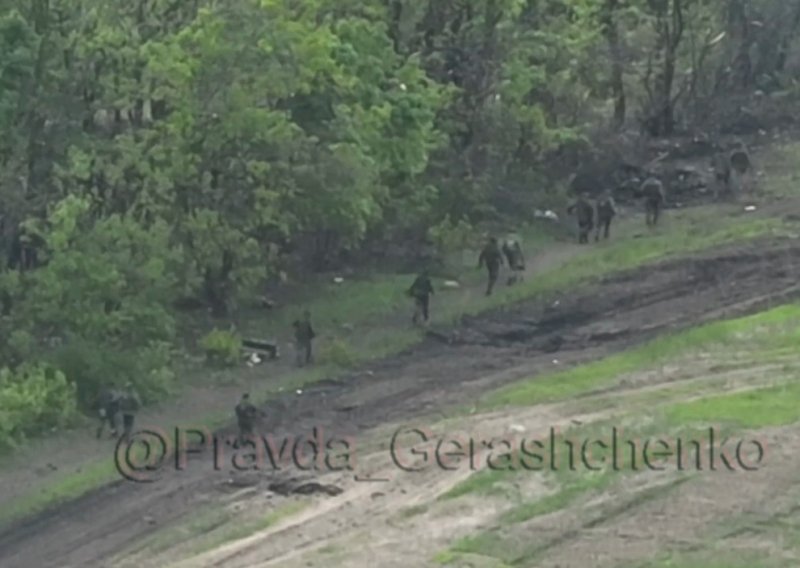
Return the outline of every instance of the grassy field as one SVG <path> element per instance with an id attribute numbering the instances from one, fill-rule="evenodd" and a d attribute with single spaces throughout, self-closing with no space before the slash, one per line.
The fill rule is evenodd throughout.
<path id="1" fill-rule="evenodd" d="M 691 360 L 691 354 L 700 352 L 715 360 L 728 362 L 731 368 L 752 363 L 786 359 L 788 345 L 796 345 L 800 328 L 800 305 L 791 304 L 748 317 L 708 324 L 679 334 L 655 340 L 644 346 L 573 370 L 519 383 L 486 396 L 485 408 L 500 405 L 528 406 L 560 400 L 614 384 L 627 374 L 647 371 L 668 360 Z M 684 398 L 698 386 L 668 388 L 654 396 L 633 398 L 618 407 L 618 415 L 612 420 L 572 428 L 555 441 L 604 438 L 601 434 L 618 426 L 629 439 L 703 440 L 710 427 L 721 437 L 797 423 L 800 419 L 800 385 L 795 365 L 783 365 L 779 373 L 760 379 L 763 384 L 740 392 Z M 440 498 L 447 501 L 475 494 L 504 501 L 509 505 L 495 520 L 493 528 L 461 539 L 433 559 L 439 564 L 448 565 L 479 559 L 479 566 L 535 566 L 541 544 L 524 538 L 526 522 L 583 503 L 626 484 L 629 477 L 643 474 L 625 459 L 619 468 L 606 463 L 600 471 L 566 467 L 564 453 L 560 461 L 539 473 L 549 490 L 548 495 L 532 500 L 526 498 L 526 483 L 533 472 L 521 466 L 512 471 L 485 470 L 475 473 Z M 714 564 L 710 558 L 721 558 L 706 551 L 692 556 L 667 556 L 655 563 L 643 565 L 652 568 L 710 566 L 790 566 L 779 562 L 749 563 L 740 556 L 731 563 Z M 690 472 L 663 486 L 658 486 L 639 495 L 639 499 L 663 498 L 663 492 L 689 481 L 696 472 Z M 787 528 L 784 522 L 781 529 L 800 536 L 796 523 Z M 614 513 L 605 509 L 604 516 Z"/>
<path id="2" fill-rule="evenodd" d="M 488 299 L 479 292 L 485 275 L 474 268 L 475 250 L 456 255 L 462 261 L 449 268 L 450 276 L 460 276 L 462 290 L 441 292 L 433 299 L 432 324 L 447 326 L 462 316 L 557 292 L 619 270 L 719 245 L 771 235 L 784 236 L 796 234 L 797 226 L 780 219 L 755 215 L 743 216 L 741 205 L 719 205 L 667 211 L 661 226 L 654 230 L 646 229 L 639 215 L 616 224 L 610 241 L 590 245 L 556 266 L 533 274 L 525 283 L 510 288 L 502 286 Z M 321 331 L 319 365 L 311 370 L 287 370 L 275 373 L 269 381 L 251 390 L 256 398 L 264 401 L 283 391 L 318 382 L 355 365 L 400 351 L 420 340 L 420 332 L 407 325 L 411 310 L 404 293 L 414 274 L 382 275 L 349 278 L 340 286 L 329 281 L 298 285 L 298 303 L 268 311 L 247 308 L 235 320 L 238 329 L 249 336 L 287 338 L 291 323 L 303 309 L 311 310 L 316 328 Z M 752 324 L 727 322 L 695 330 L 688 335 L 661 339 L 636 351 L 588 366 L 514 385 L 484 398 L 483 407 L 496 407 L 508 404 L 526 405 L 562 399 L 613 384 L 620 374 L 672 357 L 688 346 L 710 346 L 735 339 Z M 117 477 L 115 469 L 107 458 L 87 462 L 79 472 L 63 476 L 45 490 L 22 496 L 1 509 L 0 524 L 34 513 L 58 502 L 71 499 Z M 185 372 L 185 384 L 239 384 L 255 372 L 242 368 L 215 371 L 190 363 Z M 528 258 L 542 254 L 563 234 L 562 228 L 536 226 L 523 235 Z M 783 196 L 792 180 L 781 173 L 768 183 L 767 192 Z M 198 422 L 214 427 L 228 422 L 228 410 L 201 415 Z M 203 316 L 191 316 L 185 326 L 205 331 L 213 326 L 228 327 Z M 771 158 L 770 166 L 778 171 L 793 154 L 788 150 Z M 796 338 L 789 334 L 783 340 L 787 349 Z M 790 319 L 794 315 L 775 313 L 769 317 Z"/>

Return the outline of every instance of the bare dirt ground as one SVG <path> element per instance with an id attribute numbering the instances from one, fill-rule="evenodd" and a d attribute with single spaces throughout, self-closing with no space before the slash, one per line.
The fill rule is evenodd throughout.
<path id="1" fill-rule="evenodd" d="M 150 552 L 118 557 L 113 566 L 170 566 L 176 568 L 219 566 L 241 568 L 279 566 L 429 566 L 435 554 L 459 538 L 491 527 L 497 515 L 509 509 L 509 503 L 486 496 L 464 496 L 456 502 L 436 501 L 439 496 L 472 473 L 467 466 L 450 472 L 433 466 L 415 474 L 396 475 L 397 468 L 383 451 L 370 456 L 379 472 L 393 479 L 377 488 L 328 475 L 327 482 L 341 482 L 346 491 L 337 497 L 316 500 L 301 513 L 277 525 L 203 554 L 191 555 L 192 540 L 155 555 Z M 619 566 L 628 561 L 651 558 L 666 547 L 697 546 L 706 527 L 747 510 L 775 515 L 792 509 L 798 480 L 791 474 L 799 462 L 787 444 L 797 441 L 797 429 L 783 428 L 762 432 L 759 439 L 772 449 L 769 468 L 753 474 L 701 474 L 682 489 L 667 491 L 687 477 L 676 472 L 650 473 L 617 485 L 597 499 L 578 503 L 514 528 L 527 547 L 532 543 L 536 560 L 522 565 L 556 567 Z M 565 428 L 577 422 L 586 423 L 609 417 L 613 412 L 578 413 L 570 402 L 504 413 L 488 414 L 461 419 L 457 431 L 488 437 L 508 435 L 510 428 L 525 428 L 525 438 L 542 437 L 550 427 Z M 532 473 L 515 481 L 530 501 L 551 493 L 541 477 Z M 243 508 L 265 508 L 263 493 L 254 487 L 238 497 Z M 705 376 L 727 381 L 726 393 L 756 386 L 740 383 L 728 373 L 709 373 Z M 456 566 L 501 566 L 498 562 L 477 555 L 457 562 Z M 619 392 L 621 399 L 631 399 L 644 390 L 662 390 L 664 382 Z M 646 496 L 655 490 L 667 489 L 655 498 Z M 751 378 L 764 370 L 749 369 Z M 667 382 L 675 377 L 663 376 Z"/>
<path id="2" fill-rule="evenodd" d="M 702 321 L 753 312 L 798 296 L 796 267 L 800 258 L 800 247 L 794 239 L 760 241 L 737 247 L 728 247 L 604 278 L 599 284 L 463 321 L 455 330 L 435 330 L 425 342 L 404 353 L 295 396 L 287 396 L 266 408 L 269 418 L 264 426 L 278 438 L 288 435 L 308 435 L 313 427 L 377 444 L 389 424 L 429 422 L 444 407 L 469 404 L 481 393 L 518 379 L 585 362 L 637 344 L 663 332 L 692 326 Z M 448 472 L 432 467 L 422 477 L 387 466 L 385 445 L 359 455 L 359 475 L 389 473 L 389 482 L 356 482 L 352 472 L 315 475 L 292 468 L 255 474 L 235 472 L 228 466 L 216 471 L 208 454 L 192 458 L 184 471 L 163 470 L 160 480 L 142 485 L 122 480 L 92 492 L 79 499 L 11 527 L 0 535 L 0 565 L 5 567 L 158 566 L 193 556 L 190 549 L 176 554 L 182 542 L 166 548 L 163 557 L 150 548 L 135 554 L 136 544 L 162 533 L 174 522 L 188 518 L 208 504 L 236 506 L 243 517 L 255 507 L 264 514 L 279 509 L 284 501 L 304 498 L 295 494 L 281 496 L 280 483 L 290 488 L 312 481 L 335 486 L 343 492 L 330 496 L 314 495 L 310 508 L 279 521 L 275 525 L 179 565 L 190 566 L 268 566 L 309 565 L 304 551 L 324 548 L 330 564 L 346 566 L 394 566 L 427 565 L 429 552 L 488 523 L 495 511 L 479 502 L 463 503 L 430 519 L 413 514 L 412 523 L 421 523 L 415 532 L 398 517 L 405 508 L 425 505 L 466 476 L 469 471 Z M 549 558 L 562 554 L 559 566 L 600 566 L 581 554 L 570 557 L 571 547 L 553 545 Z M 590 418 L 562 415 L 537 406 L 538 425 L 557 425 Z M 342 551 L 328 544 L 336 538 L 345 538 Z"/>
<path id="3" fill-rule="evenodd" d="M 9 456 L 4 456 L 0 477 L 0 509 L 10 504 L 19 496 L 40 490 L 45 492 L 49 485 L 72 473 L 80 473 L 87 463 L 107 457 L 113 452 L 114 442 L 108 439 L 94 439 L 94 424 L 88 428 L 81 428 L 51 437 L 33 441 Z M 197 417 L 213 414 L 229 414 L 243 391 L 255 392 L 267 382 L 276 383 L 296 372 L 292 358 L 292 347 L 287 336 L 281 340 L 282 349 L 287 356 L 254 368 L 238 367 L 236 379 L 227 383 L 200 384 L 186 386 L 180 396 L 179 404 L 172 400 L 148 409 L 139 416 L 138 421 L 151 427 L 171 428 L 177 425 L 191 425 Z M 556 268 L 587 249 L 571 243 L 559 243 L 537 252 L 529 261 L 526 273 L 528 278 L 545 271 Z M 401 328 L 408 325 L 410 310 L 399 312 L 378 322 L 369 322 L 359 328 L 358 333 L 369 334 L 373 325 L 377 327 L 395 326 Z M 468 305 L 485 291 L 482 283 L 477 286 L 466 286 L 450 295 L 457 295 L 455 301 L 462 305 Z M 437 308 L 435 299 L 433 309 Z M 317 330 L 324 334 L 325 330 Z"/>

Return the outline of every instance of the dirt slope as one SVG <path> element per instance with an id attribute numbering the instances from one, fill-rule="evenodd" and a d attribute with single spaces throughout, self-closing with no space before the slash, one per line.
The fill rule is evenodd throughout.
<path id="1" fill-rule="evenodd" d="M 410 351 L 372 365 L 368 372 L 351 373 L 338 382 L 285 398 L 266 410 L 271 418 L 266 426 L 279 437 L 284 434 L 308 434 L 315 425 L 338 436 L 351 435 L 365 436 L 370 429 L 387 422 L 417 420 L 448 405 L 469 403 L 481 392 L 517 379 L 598 357 L 634 345 L 664 331 L 695 325 L 702 320 L 753 311 L 795 295 L 797 276 L 788 268 L 800 261 L 800 245 L 790 240 L 756 242 L 740 248 L 730 247 L 609 277 L 594 286 L 465 321 L 455 330 L 434 332 L 427 341 Z M 111 566 L 109 559 L 131 544 L 225 492 L 226 481 L 232 477 L 229 467 L 215 472 L 208 455 L 191 460 L 184 472 L 166 471 L 159 481 L 143 485 L 120 481 L 0 533 L 0 565 L 10 568 L 25 567 Z M 266 483 L 297 476 L 297 470 L 262 473 Z M 381 491 L 366 484 L 350 484 L 349 491 Z"/>

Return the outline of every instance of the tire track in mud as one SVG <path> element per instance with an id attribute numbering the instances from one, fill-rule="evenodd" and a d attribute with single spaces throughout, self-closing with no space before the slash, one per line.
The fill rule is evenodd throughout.
<path id="1" fill-rule="evenodd" d="M 464 320 L 453 330 L 436 330 L 418 346 L 321 387 L 310 388 L 300 396 L 286 396 L 266 406 L 270 429 L 276 436 L 308 434 L 314 426 L 341 436 L 355 435 L 386 422 L 420 420 L 437 408 L 468 402 L 487 389 L 498 387 L 511 381 L 594 359 L 645 342 L 658 334 L 688 327 L 715 317 L 750 314 L 776 302 L 797 297 L 797 268 L 800 264 L 800 244 L 787 238 L 726 247 L 612 275 L 591 285 Z M 181 472 L 165 471 L 162 479 L 149 485 L 118 481 L 91 492 L 78 499 L 11 526 L 0 535 L 0 565 L 10 568 L 29 567 L 106 566 L 105 561 L 132 543 L 158 530 L 158 526 L 181 517 L 218 489 L 231 473 L 213 469 L 209 456 L 195 456 Z M 280 471 L 267 474 L 273 482 L 292 476 L 292 472 Z"/>

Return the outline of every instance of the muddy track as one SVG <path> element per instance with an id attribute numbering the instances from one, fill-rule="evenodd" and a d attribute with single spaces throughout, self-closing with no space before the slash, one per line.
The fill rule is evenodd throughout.
<path id="1" fill-rule="evenodd" d="M 573 290 L 478 317 L 466 318 L 456 329 L 433 331 L 426 340 L 414 348 L 313 389 L 277 400 L 264 409 L 269 417 L 264 427 L 277 435 L 308 435 L 315 426 L 339 436 L 354 435 L 388 421 L 419 420 L 446 406 L 474 401 L 481 392 L 512 381 L 591 360 L 645 341 L 661 333 L 689 327 L 706 320 L 751 313 L 799 296 L 800 243 L 786 239 L 756 242 L 740 247 L 727 247 L 614 275 L 579 290 Z M 234 476 L 229 467 L 216 471 L 208 454 L 191 459 L 184 471 L 163 470 L 160 480 L 142 485 L 121 480 L 7 529 L 0 536 L 0 565 L 7 568 L 37 567 L 108 566 L 108 559 L 130 544 L 157 530 L 159 526 L 187 514 L 192 508 L 229 490 L 228 480 Z M 273 485 L 298 476 L 297 469 L 261 472 Z M 313 474 L 299 476 L 313 482 Z"/>

